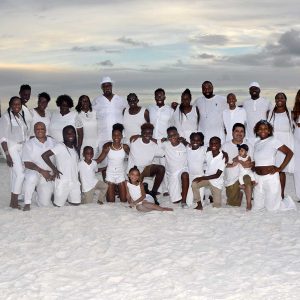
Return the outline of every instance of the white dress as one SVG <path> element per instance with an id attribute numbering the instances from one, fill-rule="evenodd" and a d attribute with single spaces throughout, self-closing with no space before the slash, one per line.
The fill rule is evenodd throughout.
<path id="1" fill-rule="evenodd" d="M 294 136 L 292 130 L 292 121 L 291 114 L 289 111 L 290 120 L 288 117 L 285 111 L 284 113 L 274 113 L 273 117 L 272 115 L 271 115 L 269 121 L 272 125 L 274 129 L 274 136 L 293 151 L 294 151 Z M 285 156 L 282 152 L 278 151 L 276 154 L 276 159 L 275 164 L 278 168 L 281 165 L 285 157 Z M 294 159 L 292 158 L 288 165 L 284 168 L 283 172 L 293 173 L 294 171 Z"/>
<path id="2" fill-rule="evenodd" d="M 295 163 L 294 178 L 296 194 L 297 197 L 300 201 L 300 127 L 297 126 L 298 123 L 300 123 L 300 115 L 295 125 L 294 138 L 294 143 L 295 141 L 294 148 L 294 159 Z"/>
<path id="3" fill-rule="evenodd" d="M 45 124 L 46 128 L 46 133 L 48 136 L 49 130 L 49 126 L 51 117 L 51 113 L 49 111 L 45 110 L 45 117 L 40 116 L 36 110 L 35 109 L 31 109 L 30 112 L 32 116 L 32 122 L 30 132 L 30 136 L 34 136 L 34 126 L 37 122 L 41 122 Z"/>
<path id="4" fill-rule="evenodd" d="M 132 184 L 128 181 L 126 183 L 127 185 L 129 194 L 133 201 L 135 201 L 141 197 L 142 193 L 141 194 L 141 189 L 140 184 L 136 185 Z M 144 200 L 148 201 L 146 202 L 154 203 L 154 200 L 152 196 L 148 194 L 146 194 L 145 198 L 140 202 L 136 205 L 141 205 Z"/>
<path id="5" fill-rule="evenodd" d="M 124 112 L 123 120 L 124 130 L 125 143 L 129 143 L 130 137 L 134 135 L 141 134 L 141 125 L 142 125 L 147 122 L 146 121 L 144 116 L 146 108 L 141 107 L 140 111 L 136 114 L 130 114 L 129 112 L 129 108 L 126 108 Z"/>

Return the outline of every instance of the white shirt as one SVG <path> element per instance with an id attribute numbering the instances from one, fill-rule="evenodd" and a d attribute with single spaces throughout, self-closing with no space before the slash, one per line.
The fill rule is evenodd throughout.
<path id="1" fill-rule="evenodd" d="M 223 153 L 221 152 L 216 156 L 214 158 L 211 151 L 208 151 L 206 154 L 207 169 L 206 170 L 205 176 L 208 176 L 216 174 L 218 170 L 219 170 L 223 171 L 219 178 L 213 179 L 208 180 L 211 184 L 219 189 L 223 189 L 224 179 L 224 172 L 223 172 L 225 168 L 225 158 L 223 158 Z"/>
<path id="2" fill-rule="evenodd" d="M 223 111 L 223 120 L 224 126 L 226 130 L 226 141 L 228 141 L 232 140 L 232 129 L 234 124 L 236 123 L 240 123 L 244 125 L 246 125 L 246 113 L 245 109 L 237 106 L 234 110 L 227 109 Z"/>
<path id="3" fill-rule="evenodd" d="M 256 137 L 253 130 L 257 122 L 261 120 L 266 120 L 267 118 L 267 112 L 271 110 L 272 108 L 270 101 L 264 98 L 261 97 L 256 100 L 252 100 L 251 98 L 247 100 L 243 103 L 243 108 L 245 109 L 247 118 L 247 131 L 246 135 L 248 139 L 250 139 L 254 140 Z"/>
<path id="4" fill-rule="evenodd" d="M 63 141 L 63 136 L 62 132 L 64 127 L 71 125 L 75 127 L 76 128 L 82 128 L 83 126 L 82 122 L 79 117 L 77 112 L 75 111 L 71 111 L 67 114 L 66 115 L 62 115 L 59 111 L 55 112 L 51 115 L 49 130 L 49 135 L 55 139 L 56 141 L 61 142 Z"/>
<path id="5" fill-rule="evenodd" d="M 30 112 L 32 117 L 32 121 L 31 126 L 30 136 L 34 136 L 34 125 L 39 122 L 41 122 L 45 124 L 46 128 L 46 134 L 48 134 L 50 122 L 51 117 L 51 113 L 49 111 L 45 110 L 45 117 L 40 116 L 36 110 L 35 109 L 31 109 Z"/>
<path id="6" fill-rule="evenodd" d="M 45 170 L 51 171 L 51 169 L 45 162 L 41 156 L 46 151 L 50 150 L 56 145 L 56 141 L 52 138 L 51 137 L 47 137 L 46 141 L 43 143 L 39 141 L 36 137 L 29 139 L 24 145 L 22 155 L 22 161 L 25 162 L 31 162 L 35 164 L 39 167 Z M 53 163 L 54 159 L 54 158 L 50 157 L 50 158 Z"/>
<path id="7" fill-rule="evenodd" d="M 28 128 L 28 132 L 30 133 L 32 129 L 33 123 L 32 125 L 33 119 L 32 115 L 31 113 L 27 106 L 23 105 L 22 106 L 22 111 L 20 113 L 21 115 L 23 110 L 24 114 L 24 117 Z"/>
<path id="8" fill-rule="evenodd" d="M 152 123 L 154 127 L 153 137 L 156 139 L 161 139 L 165 137 L 167 137 L 167 129 L 171 126 L 171 122 L 174 111 L 169 105 L 165 105 L 161 107 L 158 107 L 158 106 L 154 104 L 149 106 L 148 111 L 149 111 L 150 123 Z"/>
<path id="9" fill-rule="evenodd" d="M 206 152 L 207 148 L 203 146 L 199 147 L 199 148 L 194 150 L 189 146 L 187 146 L 187 154 L 188 170 L 190 175 L 193 176 L 203 176 L 204 174 L 204 172 L 203 167 L 206 156 Z"/>
<path id="10" fill-rule="evenodd" d="M 224 176 L 225 180 L 225 186 L 229 186 L 233 184 L 237 181 L 238 181 L 239 175 L 239 166 L 237 165 L 233 167 L 226 167 Z M 232 164 L 234 158 L 238 156 L 238 149 L 237 144 L 234 144 L 231 140 L 222 145 L 222 150 L 228 153 L 228 163 Z M 253 158 L 253 149 L 252 145 L 245 140 L 244 140 L 242 144 L 247 144 L 249 148 L 248 155 Z"/>
<path id="11" fill-rule="evenodd" d="M 98 130 L 98 123 L 96 117 L 96 112 L 94 111 L 89 111 L 86 113 L 82 111 L 81 112 L 77 114 L 82 123 L 83 130 L 83 134 L 82 151 L 85 146 L 90 146 L 94 148 L 98 146 L 99 137 Z"/>
<path id="12" fill-rule="evenodd" d="M 215 136 L 219 137 L 223 142 L 225 134 L 224 131 L 222 115 L 223 111 L 227 108 L 227 102 L 225 97 L 218 95 L 216 95 L 210 99 L 208 99 L 203 96 L 200 97 L 195 100 L 195 105 L 199 108 L 200 118 L 199 126 L 198 130 L 203 133 L 205 137 L 205 141 L 204 142 L 207 146 L 211 137 Z"/>
<path id="13" fill-rule="evenodd" d="M 98 124 L 99 138 L 100 141 L 110 141 L 112 134 L 112 128 L 114 124 L 119 123 L 123 124 L 123 111 L 127 106 L 126 101 L 121 97 L 117 95 L 114 95 L 110 102 L 105 96 L 101 95 L 96 98 L 92 101 L 93 110 L 95 110 Z"/>
<path id="14" fill-rule="evenodd" d="M 80 177 L 82 189 L 83 192 L 87 192 L 93 189 L 96 185 L 98 181 L 98 180 L 95 174 L 97 171 L 98 167 L 96 161 L 92 160 L 91 164 L 86 163 L 84 160 L 81 160 L 78 164 L 78 166 Z"/>
<path id="15" fill-rule="evenodd" d="M 281 141 L 272 136 L 265 139 L 257 141 L 255 144 L 254 149 L 254 155 L 253 155 L 255 163 L 255 166 L 270 166 L 275 165 L 275 162 L 276 154 L 278 150 L 283 144 Z"/>
<path id="16" fill-rule="evenodd" d="M 140 111 L 136 114 L 132 115 L 129 112 L 129 108 L 126 108 L 124 112 L 123 120 L 124 126 L 124 136 L 126 137 L 126 141 L 129 142 L 131 136 L 136 135 L 141 133 L 141 125 L 142 125 L 147 122 L 146 121 L 144 116 L 146 108 L 141 107 Z"/>
<path id="17" fill-rule="evenodd" d="M 78 182 L 78 155 L 75 149 L 67 147 L 65 144 L 61 143 L 57 143 L 51 150 L 54 154 L 55 156 L 57 169 L 63 174 L 61 175 L 60 173 L 60 178 L 55 180 L 62 181 Z"/>

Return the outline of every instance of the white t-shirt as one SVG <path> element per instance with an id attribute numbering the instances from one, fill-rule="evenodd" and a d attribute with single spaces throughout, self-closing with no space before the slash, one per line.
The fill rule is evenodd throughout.
<path id="1" fill-rule="evenodd" d="M 198 107 L 200 115 L 200 119 L 199 126 L 198 130 L 203 133 L 205 137 L 205 141 L 204 142 L 207 146 L 211 137 L 215 136 L 219 137 L 223 142 L 225 134 L 224 131 L 222 113 L 227 107 L 227 103 L 225 97 L 218 95 L 216 95 L 210 99 L 208 99 L 203 96 L 196 99 L 195 104 Z"/>
<path id="2" fill-rule="evenodd" d="M 71 125 L 75 127 L 76 128 L 82 128 L 83 126 L 82 122 L 78 115 L 79 114 L 75 111 L 70 111 L 68 114 L 64 115 L 57 111 L 58 112 L 54 112 L 51 116 L 49 130 L 49 135 L 59 142 L 63 142 L 63 136 L 62 132 L 64 127 Z"/>
<path id="3" fill-rule="evenodd" d="M 95 109 L 98 124 L 99 140 L 102 141 L 110 141 L 112 134 L 112 128 L 114 124 L 119 123 L 123 124 L 123 110 L 128 106 L 126 101 L 121 97 L 115 94 L 110 101 L 104 96 L 100 95 L 93 100 L 92 105 L 94 111 Z"/>
<path id="4" fill-rule="evenodd" d="M 124 112 L 123 120 L 124 126 L 124 135 L 126 139 L 127 142 L 129 142 L 131 136 L 136 135 L 141 133 L 141 125 L 142 125 L 147 122 L 146 121 L 144 116 L 146 108 L 141 107 L 140 111 L 136 114 L 132 115 L 129 112 L 129 108 L 126 108 Z"/>
<path id="5" fill-rule="evenodd" d="M 244 125 L 246 125 L 246 113 L 245 109 L 240 107 L 237 107 L 233 110 L 227 109 L 223 111 L 223 120 L 224 126 L 226 130 L 226 141 L 228 141 L 232 140 L 232 129 L 234 124 L 236 123 L 240 123 Z"/>
<path id="6" fill-rule="evenodd" d="M 46 128 L 46 134 L 48 134 L 50 122 L 51 117 L 51 113 L 49 111 L 45 110 L 45 117 L 40 116 L 36 110 L 35 109 L 31 109 L 30 112 L 32 116 L 32 120 L 30 136 L 34 136 L 34 125 L 39 122 L 41 122 L 45 124 Z"/>
<path id="7" fill-rule="evenodd" d="M 207 167 L 206 171 L 205 176 L 208 176 L 216 174 L 218 170 L 219 170 L 223 171 L 219 178 L 213 179 L 208 180 L 211 184 L 219 189 L 223 189 L 224 179 L 225 159 L 224 157 L 223 159 L 223 154 L 221 151 L 217 156 L 213 157 L 211 150 L 206 153 L 206 159 Z"/>
<path id="8" fill-rule="evenodd" d="M 203 168 L 206 156 L 206 152 L 207 148 L 203 146 L 199 147 L 198 149 L 194 150 L 189 146 L 187 146 L 187 154 L 188 170 L 190 175 L 193 176 L 202 176 L 204 175 L 204 171 Z"/>
<path id="9" fill-rule="evenodd" d="M 167 129 L 171 126 L 171 122 L 174 111 L 169 105 L 165 105 L 161 107 L 156 106 L 158 105 L 152 104 L 154 105 L 149 106 L 148 110 L 149 110 L 150 123 L 152 123 L 154 127 L 153 136 L 156 139 L 161 139 L 167 137 Z"/>
<path id="10" fill-rule="evenodd" d="M 63 174 L 61 175 L 60 173 L 60 179 L 55 180 L 62 181 L 78 182 L 78 155 L 75 149 L 67 147 L 64 143 L 57 143 L 51 150 L 54 154 L 55 156 L 57 169 Z"/>
<path id="11" fill-rule="evenodd" d="M 20 112 L 21 115 L 23 110 L 24 114 L 24 116 L 28 129 L 28 134 L 30 133 L 32 129 L 31 129 L 33 125 L 32 126 L 33 119 L 32 115 L 30 111 L 27 106 L 23 105 L 22 106 L 22 110 Z"/>
<path id="12" fill-rule="evenodd" d="M 281 141 L 272 136 L 265 139 L 257 141 L 255 144 L 253 157 L 255 162 L 255 166 L 270 166 L 275 165 L 276 152 L 277 154 L 278 148 L 284 145 Z"/>
<path id="13" fill-rule="evenodd" d="M 99 138 L 98 129 L 98 123 L 96 117 L 96 112 L 94 111 L 89 111 L 86 113 L 82 111 L 78 114 L 78 115 L 82 123 L 83 130 L 83 134 L 82 151 L 85 146 L 90 146 L 94 148 L 95 149 L 98 145 Z"/>
<path id="14" fill-rule="evenodd" d="M 266 120 L 267 118 L 267 112 L 271 110 L 272 108 L 270 101 L 264 98 L 261 97 L 256 100 L 248 99 L 243 103 L 243 108 L 245 109 L 247 118 L 247 131 L 246 135 L 248 139 L 253 139 L 253 141 L 256 137 L 253 131 L 254 128 L 257 122 L 261 120 Z"/>
<path id="15" fill-rule="evenodd" d="M 98 180 L 95 174 L 96 173 L 98 168 L 97 164 L 95 160 L 92 160 L 91 164 L 86 163 L 84 160 L 81 160 L 78 164 L 78 166 L 80 177 L 82 189 L 83 192 L 87 192 L 93 189 L 96 185 L 98 181 Z"/>
<path id="16" fill-rule="evenodd" d="M 238 181 L 239 173 L 239 168 L 237 164 L 236 166 L 232 167 L 226 167 L 224 176 L 225 182 L 225 186 L 229 186 L 233 184 L 237 181 Z M 231 140 L 222 145 L 222 150 L 228 153 L 228 163 L 232 164 L 234 158 L 238 156 L 238 149 L 237 144 L 234 144 Z M 253 149 L 252 145 L 245 140 L 244 140 L 242 144 L 247 144 L 249 148 L 248 155 L 253 158 Z"/>
<path id="17" fill-rule="evenodd" d="M 47 140 L 43 143 L 42 143 L 35 137 L 27 141 L 24 145 L 22 155 L 22 161 L 25 162 L 31 162 L 35 164 L 39 167 L 45 170 L 51 171 L 51 169 L 45 162 L 41 156 L 43 153 L 49 150 L 52 150 L 55 145 L 56 145 L 56 141 L 52 138 L 47 136 Z M 54 159 L 55 158 L 51 157 L 50 158 L 53 163 Z"/>

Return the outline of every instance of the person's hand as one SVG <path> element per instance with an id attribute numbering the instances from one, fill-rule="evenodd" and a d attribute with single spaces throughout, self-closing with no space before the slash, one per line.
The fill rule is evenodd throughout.
<path id="1" fill-rule="evenodd" d="M 278 173 L 281 172 L 281 169 L 275 166 L 272 166 L 271 170 L 270 168 L 270 173 L 268 174 L 275 174 L 277 171 Z"/>
<path id="2" fill-rule="evenodd" d="M 177 108 L 178 104 L 177 102 L 172 102 L 171 104 L 171 108 L 175 110 Z"/>
<path id="3" fill-rule="evenodd" d="M 39 173 L 47 180 L 45 181 L 52 181 L 52 176 L 50 171 L 41 169 Z"/>
<path id="4" fill-rule="evenodd" d="M 52 170 L 54 171 L 53 172 L 56 179 L 57 177 L 59 179 L 61 174 L 62 175 L 64 174 L 62 173 L 56 168 Z"/>
<path id="5" fill-rule="evenodd" d="M 130 143 L 131 143 L 135 141 L 142 136 L 140 135 L 134 135 L 130 137 Z"/>
<path id="6" fill-rule="evenodd" d="M 6 160 L 7 164 L 9 167 L 13 167 L 13 161 L 9 153 L 7 154 L 6 155 Z"/>

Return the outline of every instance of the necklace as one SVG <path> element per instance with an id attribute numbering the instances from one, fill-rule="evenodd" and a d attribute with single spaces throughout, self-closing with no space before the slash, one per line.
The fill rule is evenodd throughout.
<path id="1" fill-rule="evenodd" d="M 113 144 L 113 142 L 111 146 L 112 149 L 117 151 L 122 149 L 122 143 L 121 143 L 119 148 L 115 148 Z"/>

